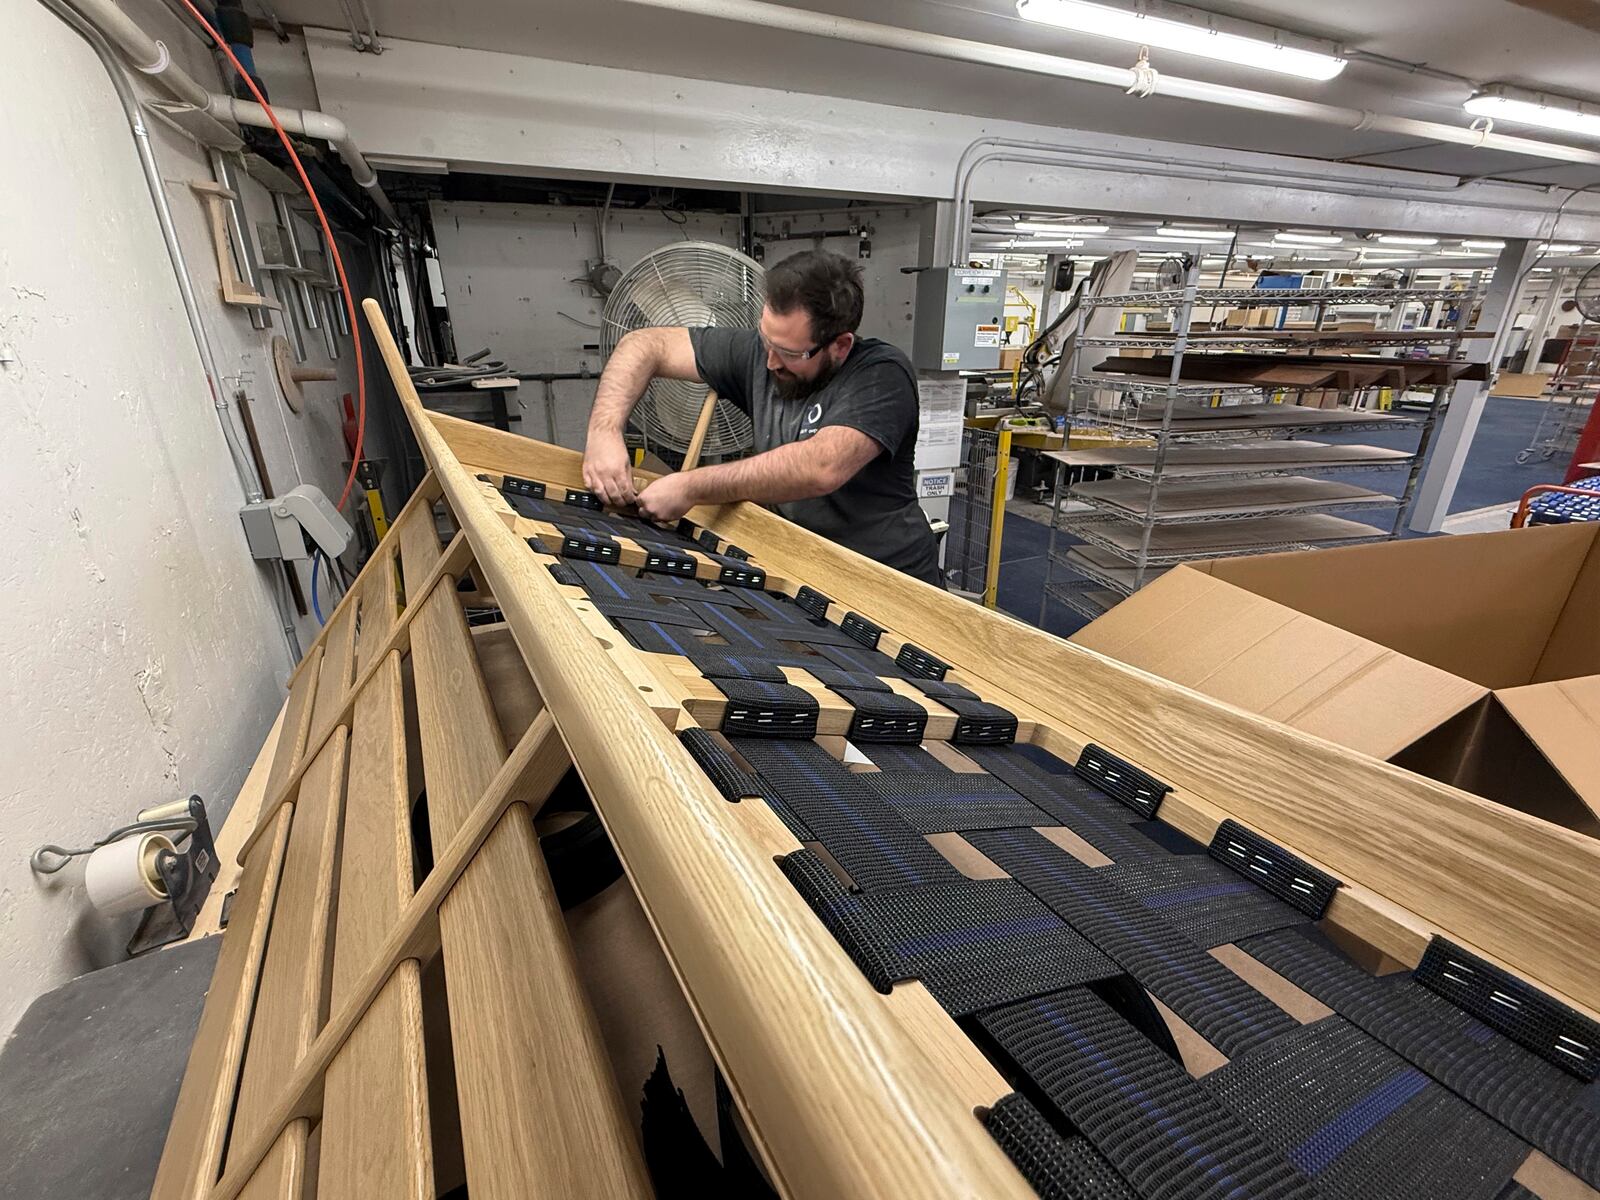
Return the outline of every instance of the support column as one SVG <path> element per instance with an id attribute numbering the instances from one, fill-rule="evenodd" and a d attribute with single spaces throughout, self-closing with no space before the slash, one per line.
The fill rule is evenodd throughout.
<path id="1" fill-rule="evenodd" d="M 1435 432 L 1431 456 L 1420 481 L 1409 525 L 1414 532 L 1440 532 L 1446 517 L 1489 393 L 1488 382 L 1463 382 L 1455 385 L 1448 408 Z M 1528 240 L 1508 240 L 1498 258 L 1493 278 L 1481 306 L 1478 327 L 1496 330 L 1496 337 L 1467 341 L 1467 360 L 1493 367 L 1505 327 L 1514 314 L 1515 295 L 1524 273 L 1538 254 Z"/>

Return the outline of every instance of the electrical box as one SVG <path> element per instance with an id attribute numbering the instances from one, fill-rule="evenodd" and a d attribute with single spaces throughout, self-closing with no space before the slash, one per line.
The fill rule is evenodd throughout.
<path id="1" fill-rule="evenodd" d="M 1004 270 L 954 267 L 931 267 L 918 274 L 912 357 L 918 371 L 997 370 L 1003 338 L 1006 277 Z"/>
<path id="2" fill-rule="evenodd" d="M 239 511 L 253 557 L 257 559 L 303 560 L 311 557 L 310 544 L 318 546 L 331 558 L 336 558 L 346 549 L 353 537 L 352 529 L 328 498 L 316 486 L 301 484 L 280 497 L 249 504 Z"/>

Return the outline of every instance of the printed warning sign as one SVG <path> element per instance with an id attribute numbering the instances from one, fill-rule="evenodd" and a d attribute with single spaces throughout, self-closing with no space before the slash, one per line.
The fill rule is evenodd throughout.
<path id="1" fill-rule="evenodd" d="M 1001 326 L 997 324 L 976 325 L 975 347 L 981 348 L 988 347 L 999 347 L 1001 343 Z"/>

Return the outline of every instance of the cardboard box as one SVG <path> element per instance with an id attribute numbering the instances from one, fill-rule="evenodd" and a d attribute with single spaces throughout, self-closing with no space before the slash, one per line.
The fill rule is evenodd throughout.
<path id="1" fill-rule="evenodd" d="M 1074 635 L 1073 641 L 1248 710 L 1591 835 L 1600 837 L 1600 525 L 1587 523 L 1186 564 L 1174 569 Z"/>

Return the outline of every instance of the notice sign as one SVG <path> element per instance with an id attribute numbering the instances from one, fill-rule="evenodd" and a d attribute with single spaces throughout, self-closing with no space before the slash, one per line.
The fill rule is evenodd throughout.
<path id="1" fill-rule="evenodd" d="M 1001 326 L 997 324 L 976 325 L 975 347 L 982 348 L 995 348 L 1001 346 Z"/>

